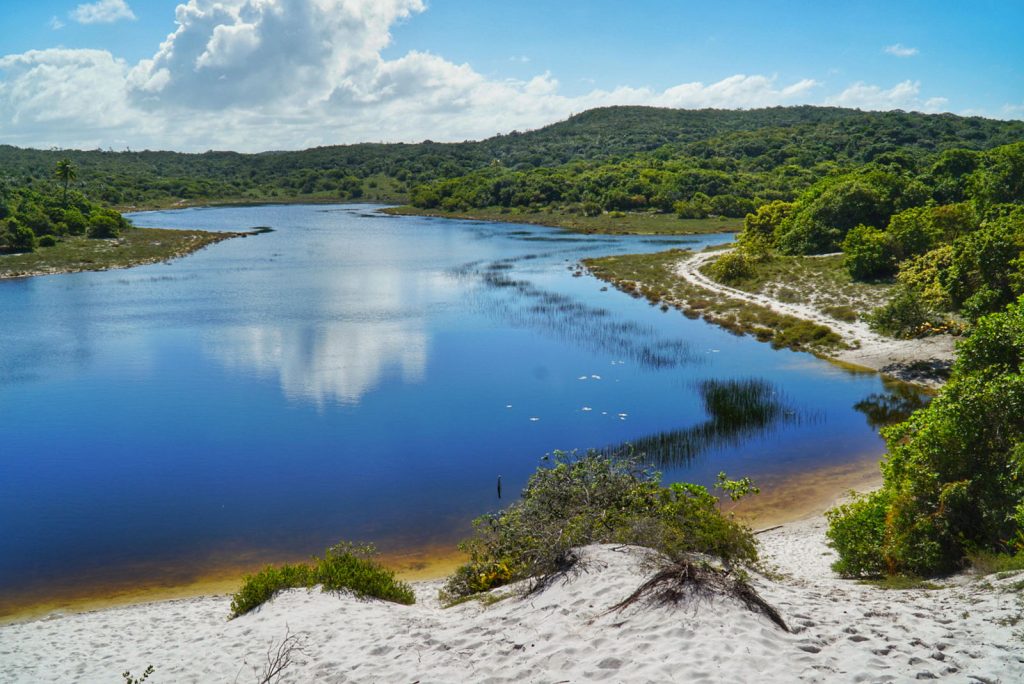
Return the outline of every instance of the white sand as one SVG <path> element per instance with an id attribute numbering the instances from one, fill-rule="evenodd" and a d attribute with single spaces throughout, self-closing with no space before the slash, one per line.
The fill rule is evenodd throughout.
<path id="1" fill-rule="evenodd" d="M 824 545 L 824 521 L 818 517 L 760 535 L 765 559 L 780 576 L 755 579 L 761 595 L 778 608 L 794 631 L 790 635 L 727 598 L 671 607 L 634 606 L 621 613 L 605 614 L 608 608 L 631 593 L 643 579 L 638 550 L 607 546 L 586 548 L 587 571 L 530 598 L 511 597 L 486 607 L 476 601 L 444 610 L 436 602 L 437 581 L 415 584 L 419 602 L 410 607 L 300 590 L 286 592 L 255 613 L 227 622 L 228 597 L 216 596 L 136 605 L 0 627 L 0 682 L 118 682 L 125 668 L 138 676 L 149 663 L 157 669 L 148 682 L 252 682 L 265 661 L 268 644 L 281 639 L 288 629 L 302 637 L 305 651 L 287 671 L 284 682 L 692 682 L 905 681 L 917 678 L 937 678 L 960 682 L 1024 682 L 1024 623 L 1012 625 L 1023 613 L 1020 592 L 1007 591 L 1018 578 L 952 578 L 941 590 L 888 591 L 835 578 L 828 568 L 832 554 Z"/>
<path id="2" fill-rule="evenodd" d="M 921 368 L 923 364 L 946 368 L 954 357 L 954 339 L 948 335 L 939 335 L 915 340 L 897 340 L 873 333 L 864 321 L 840 321 L 807 304 L 784 302 L 766 295 L 753 293 L 724 285 L 704 275 L 699 269 L 706 263 L 732 250 L 699 252 L 679 261 L 675 273 L 684 280 L 698 287 L 783 314 L 810 321 L 830 328 L 854 349 L 835 352 L 830 358 L 882 372 L 893 377 L 927 386 L 936 387 L 942 382 Z"/>

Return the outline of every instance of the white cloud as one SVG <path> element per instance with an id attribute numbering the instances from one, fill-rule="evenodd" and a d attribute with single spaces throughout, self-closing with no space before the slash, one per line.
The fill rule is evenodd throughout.
<path id="1" fill-rule="evenodd" d="M 921 99 L 918 83 L 906 81 L 890 89 L 858 82 L 832 98 L 823 96 L 821 83 L 807 78 L 784 83 L 774 76 L 741 73 L 710 83 L 692 81 L 661 89 L 624 85 L 567 97 L 555 77 L 546 72 L 524 80 L 488 78 L 468 64 L 456 64 L 436 54 L 414 51 L 390 60 L 381 55 L 391 41 L 391 27 L 427 9 L 424 0 L 192 0 L 176 8 L 177 29 L 148 58 L 131 65 L 102 50 L 50 49 L 0 57 L 0 140 L 25 146 L 168 148 L 183 150 L 230 149 L 250 151 L 369 141 L 465 140 L 539 127 L 593 107 L 612 105 L 646 105 L 687 108 L 746 108 L 819 102 L 872 109 L 941 109 L 946 102 L 940 98 Z"/>
<path id="2" fill-rule="evenodd" d="M 106 23 L 112 23 L 122 19 L 135 20 L 136 16 L 124 0 L 98 0 L 97 2 L 80 4 L 69 15 L 73 20 L 83 24 Z"/>
<path id="3" fill-rule="evenodd" d="M 54 16 L 49 20 L 49 25 L 52 30 L 58 30 L 62 29 L 65 25 L 58 17 Z"/>
<path id="4" fill-rule="evenodd" d="M 909 111 L 934 112 L 943 110 L 949 101 L 943 97 L 932 97 L 922 100 L 920 96 L 920 82 L 905 80 L 888 89 L 860 82 L 855 83 L 847 88 L 838 95 L 826 99 L 826 103 L 837 106 L 880 111 L 898 109 Z"/>
<path id="5" fill-rule="evenodd" d="M 897 43 L 886 47 L 882 50 L 886 53 L 894 56 L 903 58 L 915 56 L 919 54 L 919 50 L 916 48 L 904 46 L 899 43 Z"/>

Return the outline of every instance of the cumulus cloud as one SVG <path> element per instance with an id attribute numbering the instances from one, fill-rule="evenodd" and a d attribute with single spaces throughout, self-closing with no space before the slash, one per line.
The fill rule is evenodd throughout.
<path id="1" fill-rule="evenodd" d="M 83 24 L 112 23 L 123 19 L 134 20 L 136 16 L 124 0 L 98 0 L 97 2 L 80 4 L 68 15 L 75 21 Z"/>
<path id="2" fill-rule="evenodd" d="M 685 82 L 662 89 L 625 85 L 567 97 L 552 73 L 542 73 L 527 79 L 495 79 L 433 53 L 414 51 L 387 60 L 383 55 L 393 26 L 426 10 L 424 0 L 192 0 L 176 8 L 177 27 L 150 57 L 131 65 L 102 50 L 50 49 L 0 57 L 0 139 L 25 146 L 51 146 L 261 150 L 368 141 L 464 140 L 538 127 L 592 107 L 629 104 L 687 108 L 748 108 L 822 101 L 822 84 L 808 78 L 785 82 L 768 75 L 738 74 L 713 82 Z M 858 82 L 828 102 L 873 109 L 910 108 L 930 111 L 944 106 L 942 99 L 921 100 L 919 84 L 907 81 L 888 90 Z M 84 7 L 113 4 L 108 0 Z"/>
<path id="3" fill-rule="evenodd" d="M 880 111 L 898 109 L 910 111 L 931 112 L 941 111 L 949 101 L 942 97 L 933 97 L 922 99 L 920 95 L 920 82 L 907 80 L 887 89 L 861 82 L 854 83 L 838 95 L 826 99 L 827 104 L 845 107 Z"/>
<path id="4" fill-rule="evenodd" d="M 882 50 L 886 53 L 894 56 L 903 58 L 915 56 L 919 54 L 919 50 L 916 48 L 904 46 L 899 43 L 897 43 L 886 47 Z"/>

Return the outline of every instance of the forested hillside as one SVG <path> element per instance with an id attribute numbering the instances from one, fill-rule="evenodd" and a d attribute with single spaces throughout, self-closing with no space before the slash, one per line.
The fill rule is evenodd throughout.
<path id="1" fill-rule="evenodd" d="M 671 212 L 676 202 L 695 202 L 690 213 L 729 213 L 742 216 L 755 199 L 788 199 L 823 175 L 894 154 L 915 159 L 946 148 L 985 149 L 1024 139 L 1024 122 L 1004 122 L 972 117 L 891 112 L 884 113 L 804 106 L 740 111 L 616 107 L 592 110 L 535 131 L 502 135 L 481 142 L 353 145 L 324 147 L 295 152 L 181 154 L 175 152 L 36 150 L 0 146 L 0 178 L 14 185 L 42 190 L 52 182 L 52 168 L 66 157 L 80 170 L 73 187 L 94 200 L 121 207 L 209 200 L 362 199 L 407 200 L 418 185 L 431 184 L 415 195 L 418 204 L 460 208 L 484 205 L 522 206 L 593 202 L 599 210 L 651 209 Z M 464 176 L 464 181 L 430 184 Z"/>

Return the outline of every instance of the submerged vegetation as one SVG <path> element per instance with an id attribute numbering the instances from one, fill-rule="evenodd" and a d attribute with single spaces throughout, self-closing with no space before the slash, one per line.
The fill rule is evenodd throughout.
<path id="1" fill-rule="evenodd" d="M 384 568 L 373 560 L 374 550 L 372 546 L 362 546 L 349 543 L 340 543 L 328 549 L 322 558 L 314 558 L 312 564 L 283 565 L 279 567 L 269 566 L 255 574 L 246 577 L 241 588 L 233 595 L 231 603 L 231 617 L 238 617 L 254 610 L 268 601 L 281 591 L 294 588 L 311 588 L 320 584 L 324 592 L 344 592 L 359 598 L 375 598 L 407 605 L 415 603 L 415 597 L 411 588 L 408 584 L 396 580 L 393 572 Z"/>
<path id="2" fill-rule="evenodd" d="M 664 432 L 632 440 L 629 446 L 647 462 L 663 467 L 684 465 L 700 454 L 717 447 L 735 445 L 758 434 L 765 434 L 776 426 L 798 422 L 802 418 L 788 405 L 780 390 L 770 383 L 758 379 L 724 380 L 707 379 L 698 383 L 697 390 L 708 418 L 705 422 L 685 429 Z M 621 451 L 621 447 L 601 451 L 609 456 Z"/>
<path id="3" fill-rule="evenodd" d="M 582 261 L 593 275 L 609 282 L 633 297 L 646 299 L 652 306 L 659 306 L 666 311 L 672 308 L 678 309 L 691 319 L 700 317 L 739 335 L 750 333 L 760 341 L 769 342 L 776 348 L 788 348 L 826 354 L 836 349 L 845 348 L 841 338 L 828 327 L 774 311 L 768 308 L 745 302 L 692 285 L 678 276 L 675 271 L 680 260 L 691 257 L 693 253 L 680 249 L 672 249 L 661 253 L 613 256 L 589 259 Z"/>

